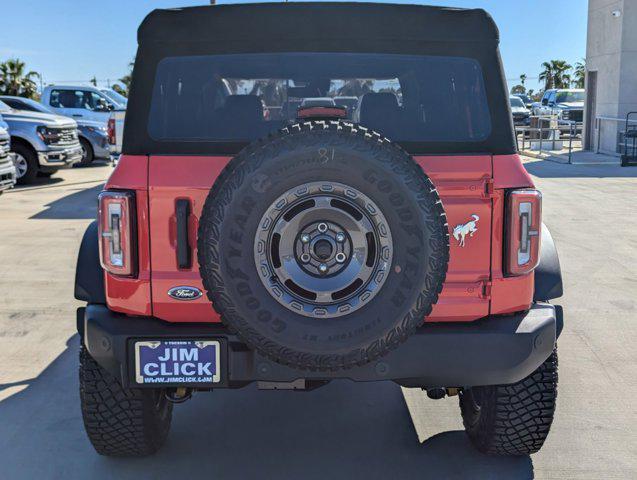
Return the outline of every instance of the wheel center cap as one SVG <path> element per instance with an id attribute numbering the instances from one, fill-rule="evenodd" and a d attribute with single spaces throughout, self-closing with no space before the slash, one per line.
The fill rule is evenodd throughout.
<path id="1" fill-rule="evenodd" d="M 325 260 L 331 257 L 333 251 L 333 247 L 329 241 L 324 239 L 319 239 L 314 245 L 314 254 L 321 260 Z"/>

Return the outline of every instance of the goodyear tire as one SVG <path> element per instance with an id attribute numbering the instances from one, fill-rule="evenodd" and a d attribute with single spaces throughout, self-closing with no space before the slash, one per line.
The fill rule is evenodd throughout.
<path id="1" fill-rule="evenodd" d="M 204 288 L 221 318 L 247 345 L 272 360 L 298 369 L 315 370 L 345 369 L 373 361 L 404 342 L 432 310 L 445 280 L 449 255 L 448 229 L 442 203 L 431 181 L 407 153 L 378 134 L 358 126 L 337 122 L 309 122 L 288 127 L 279 133 L 244 149 L 227 167 L 212 187 L 202 211 L 198 235 L 198 257 Z"/>

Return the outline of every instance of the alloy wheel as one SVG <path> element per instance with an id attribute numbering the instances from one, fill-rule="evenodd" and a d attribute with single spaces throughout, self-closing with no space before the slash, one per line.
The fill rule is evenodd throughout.
<path id="1" fill-rule="evenodd" d="M 254 253 L 256 266 L 265 287 L 276 300 L 289 309 L 304 316 L 330 318 L 346 315 L 362 307 L 379 292 L 385 280 L 392 261 L 392 238 L 387 221 L 377 205 L 368 197 L 356 189 L 340 183 L 312 182 L 290 189 L 269 206 L 261 220 L 255 241 Z"/>

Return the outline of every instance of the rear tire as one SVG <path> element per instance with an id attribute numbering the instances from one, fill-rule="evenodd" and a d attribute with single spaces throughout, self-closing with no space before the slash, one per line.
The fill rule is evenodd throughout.
<path id="1" fill-rule="evenodd" d="M 557 371 L 558 361 L 557 352 L 555 349 L 550 357 L 536 370 L 531 375 L 512 385 L 476 387 L 465 390 L 460 396 L 460 406 L 465 430 L 475 447 L 483 453 L 507 456 L 527 455 L 538 452 L 546 440 L 553 420 L 556 404 L 558 375 Z"/>
<path id="2" fill-rule="evenodd" d="M 108 456 L 130 456 L 141 457 L 155 453 L 164 444 L 170 428 L 172 413 L 172 405 L 165 397 L 163 390 L 139 389 L 124 389 L 116 378 L 100 366 L 90 355 L 84 346 L 80 348 L 80 394 L 82 414 L 86 432 L 97 453 Z"/>
<path id="3" fill-rule="evenodd" d="M 91 145 L 89 141 L 84 138 L 80 138 L 80 142 L 82 149 L 82 158 L 80 162 L 75 165 L 79 167 L 84 167 L 88 166 L 93 162 L 94 158 L 94 153 Z"/>

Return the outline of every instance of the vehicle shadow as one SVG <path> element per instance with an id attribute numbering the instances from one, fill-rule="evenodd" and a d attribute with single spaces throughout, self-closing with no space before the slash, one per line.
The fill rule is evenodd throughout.
<path id="1" fill-rule="evenodd" d="M 64 181 L 64 179 L 60 177 L 36 177 L 32 182 L 27 184 L 21 185 L 15 185 L 12 191 L 17 192 L 21 190 L 30 189 L 37 187 L 41 187 L 52 186 L 60 183 Z"/>
<path id="2" fill-rule="evenodd" d="M 101 457 L 92 450 L 83 431 L 78 398 L 77 361 L 78 336 L 73 336 L 67 343 L 67 349 L 23 390 L 0 402 L 0 461 L 5 478 L 125 479 L 154 478 L 250 478 L 337 479 L 367 478 L 524 479 L 533 478 L 533 466 L 530 457 L 501 458 L 482 455 L 472 448 L 463 431 L 441 432 L 419 445 L 399 387 L 389 383 L 356 384 L 345 381 L 334 382 L 312 392 L 260 392 L 255 387 L 198 394 L 185 405 L 176 406 L 171 434 L 165 447 L 157 455 L 142 459 L 114 459 Z"/>
<path id="3" fill-rule="evenodd" d="M 104 187 L 104 183 L 86 189 L 79 187 L 72 193 L 45 205 L 45 209 L 30 217 L 30 219 L 95 219 L 97 215 L 97 197 Z"/>
<path id="4" fill-rule="evenodd" d="M 540 178 L 637 178 L 637 168 L 633 167 L 622 167 L 618 165 L 569 164 L 560 163 L 548 160 L 537 160 L 533 161 L 524 162 L 524 166 L 528 173 Z"/>
<path id="5" fill-rule="evenodd" d="M 106 165 L 110 164 L 110 161 L 105 159 L 94 159 L 90 164 L 86 165 L 77 164 L 73 166 L 73 168 L 78 169 L 89 169 L 97 167 L 102 167 Z"/>

